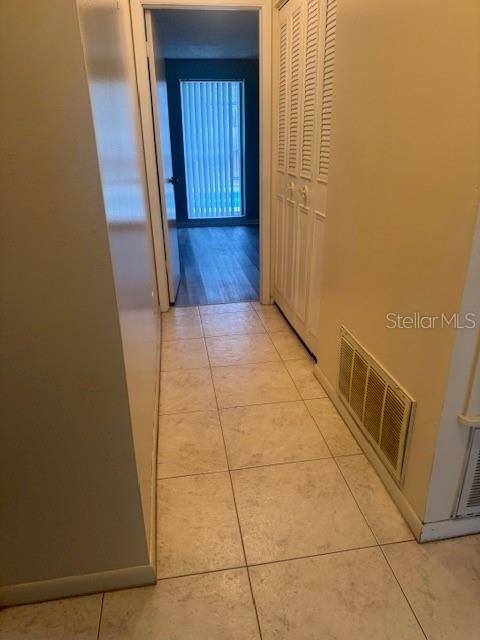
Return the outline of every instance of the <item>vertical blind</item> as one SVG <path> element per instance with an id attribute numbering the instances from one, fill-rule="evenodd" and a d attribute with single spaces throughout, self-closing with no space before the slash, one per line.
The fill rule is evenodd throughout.
<path id="1" fill-rule="evenodd" d="M 243 81 L 181 81 L 181 99 L 188 216 L 191 219 L 200 219 L 244 216 L 243 169 Z"/>

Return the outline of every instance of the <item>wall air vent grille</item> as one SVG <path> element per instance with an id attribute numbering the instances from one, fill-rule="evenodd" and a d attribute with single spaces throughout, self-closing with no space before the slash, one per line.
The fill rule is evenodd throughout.
<path id="1" fill-rule="evenodd" d="M 475 428 L 473 436 L 472 443 L 466 469 L 465 477 L 458 510 L 457 515 L 466 517 L 471 516 L 480 515 L 480 428 Z"/>
<path id="2" fill-rule="evenodd" d="M 366 351 L 347 329 L 342 327 L 340 342 L 338 389 L 340 397 L 349 410 L 360 429 L 371 444 L 385 465 L 399 483 L 401 479 L 408 433 L 413 420 L 415 405 L 413 400 L 381 365 Z M 479 486 L 480 484 L 480 462 L 479 464 Z"/>

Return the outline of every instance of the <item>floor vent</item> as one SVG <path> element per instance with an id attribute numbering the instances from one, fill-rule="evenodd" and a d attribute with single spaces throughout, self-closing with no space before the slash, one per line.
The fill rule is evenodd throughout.
<path id="1" fill-rule="evenodd" d="M 401 482 L 408 433 L 413 420 L 415 405 L 413 400 L 387 372 L 358 342 L 346 328 L 342 327 L 340 343 L 338 389 L 341 400 L 345 403 L 355 421 L 395 479 Z M 477 478 L 480 484 L 480 461 Z M 478 495 L 480 501 L 480 487 Z"/>
<path id="2" fill-rule="evenodd" d="M 472 443 L 466 469 L 465 477 L 457 514 L 459 516 L 471 516 L 480 515 L 480 428 L 475 428 Z"/>

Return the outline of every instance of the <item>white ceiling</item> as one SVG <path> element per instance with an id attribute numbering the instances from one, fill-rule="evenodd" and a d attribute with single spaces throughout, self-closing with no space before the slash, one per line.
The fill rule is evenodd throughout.
<path id="1" fill-rule="evenodd" d="M 237 10 L 160 9 L 151 11 L 157 27 L 156 31 L 160 40 L 161 52 L 165 58 L 186 59 L 242 59 L 258 57 L 258 15 L 257 11 Z"/>

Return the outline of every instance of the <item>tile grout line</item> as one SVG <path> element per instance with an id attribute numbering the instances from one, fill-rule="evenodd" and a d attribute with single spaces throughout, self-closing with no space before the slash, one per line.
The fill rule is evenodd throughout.
<path id="1" fill-rule="evenodd" d="M 265 364 L 274 362 L 275 363 L 282 361 L 277 351 L 269 333 L 266 330 L 262 333 L 235 334 L 220 336 L 212 336 L 206 339 L 225 338 L 231 338 L 233 339 L 242 336 L 252 337 L 255 336 L 266 336 L 266 337 L 270 344 L 274 349 L 276 354 L 278 355 L 278 359 L 268 360 L 253 361 L 241 362 L 235 362 L 227 364 L 211 364 L 211 368 L 217 368 L 233 366 L 238 366 L 256 364 Z M 208 345 L 206 345 L 207 353 L 208 351 Z"/>
<path id="2" fill-rule="evenodd" d="M 428 637 L 419 620 L 413 607 L 405 593 L 374 531 L 359 504 L 336 458 L 349 457 L 362 455 L 361 451 L 357 453 L 334 456 L 329 446 L 308 406 L 283 359 L 256 309 L 251 307 L 265 329 L 266 334 L 277 352 L 284 367 L 300 397 L 299 399 L 284 402 L 302 402 L 313 421 L 330 454 L 330 458 L 317 458 L 298 461 L 292 461 L 273 463 L 251 467 L 243 467 L 231 468 L 228 455 L 216 390 L 213 380 L 213 370 L 206 342 L 201 313 L 200 321 L 209 364 L 209 370 L 215 397 L 220 428 L 227 465 L 227 471 L 229 476 L 234 506 L 236 514 L 245 565 L 199 572 L 182 576 L 175 576 L 160 578 L 160 580 L 172 579 L 189 576 L 245 568 L 247 573 L 252 600 L 254 606 L 260 638 L 262 640 L 262 634 L 258 612 L 249 571 L 250 567 L 261 566 L 318 557 L 340 553 L 378 547 L 418 625 L 426 640 Z M 248 564 L 235 495 L 231 471 L 244 470 L 298 463 L 333 459 L 338 470 L 364 521 L 371 533 L 374 541 L 372 545 L 303 556 L 250 564 Z M 226 473 L 222 471 L 202 472 L 185 476 L 175 476 L 168 478 L 157 478 L 157 481 L 197 475 L 204 475 L 216 473 Z M 103 593 L 97 640 L 99 640 L 101 617 L 103 610 Z M 235 405 L 238 406 L 260 406 L 270 404 L 280 404 L 268 402 L 251 405 Z M 403 543 L 407 541 L 387 542 L 384 546 Z M 182 413 L 197 413 L 197 411 L 181 412 Z M 241 364 L 222 366 L 243 366 Z M 232 337 L 243 334 L 231 334 Z M 263 364 L 261 363 L 247 363 L 251 364 Z M 225 407 L 228 409 L 237 407 Z"/>
<path id="3" fill-rule="evenodd" d="M 301 400 L 308 414 L 313 422 L 319 434 L 327 449 L 330 454 L 330 458 L 335 458 L 331 449 L 328 444 L 327 440 L 321 431 L 318 425 L 307 404 L 307 400 L 302 397 L 301 396 Z M 293 377 L 286 366 L 287 371 L 291 378 L 295 386 L 295 382 Z M 298 390 L 300 395 L 301 395 L 300 391 Z M 323 459 L 328 459 L 327 457 Z"/>
<path id="4" fill-rule="evenodd" d="M 262 634 L 258 612 L 255 597 L 253 590 L 250 573 L 247 563 L 247 558 L 241 525 L 236 501 L 234 488 L 226 444 L 221 417 L 221 412 L 218 401 L 215 385 L 213 381 L 213 374 L 211 364 L 210 365 L 210 373 L 213 387 L 219 422 L 227 465 L 233 502 L 237 520 L 241 545 L 245 563 L 250 592 L 255 613 L 258 631 L 260 640 L 262 640 Z M 210 363 L 210 357 L 207 349 L 207 356 Z M 203 322 L 202 324 L 202 331 L 203 329 Z"/>
<path id="5" fill-rule="evenodd" d="M 319 558 L 327 556 L 359 551 L 376 548 L 378 546 L 391 546 L 401 544 L 408 542 L 413 542 L 413 540 L 405 540 L 403 541 L 387 543 L 380 545 L 374 543 L 370 545 L 327 551 L 322 553 L 310 554 L 295 556 L 273 560 L 268 560 L 260 562 L 249 563 L 215 569 L 211 569 L 182 574 L 161 577 L 157 579 L 157 582 L 168 580 L 172 580 L 200 575 L 204 575 L 212 573 L 218 573 L 240 569 L 246 569 L 284 563 L 307 559 Z"/>
<path id="6" fill-rule="evenodd" d="M 337 459 L 335 458 L 349 457 L 361 455 L 365 455 L 363 451 L 358 444 L 356 440 L 348 427 L 347 427 L 342 418 L 342 421 L 346 428 L 348 432 L 354 440 L 355 444 L 359 447 L 359 451 L 354 453 L 350 453 L 338 455 L 334 455 L 332 450 L 327 441 L 326 437 L 324 436 L 316 419 L 309 407 L 307 403 L 313 401 L 326 399 L 330 400 L 327 395 L 321 398 L 307 399 L 303 400 L 306 407 L 307 411 L 314 422 L 317 429 L 324 440 L 330 453 L 332 458 Z"/>
<path id="7" fill-rule="evenodd" d="M 289 369 L 285 363 L 286 362 L 282 357 L 279 350 L 271 338 L 271 332 L 266 329 L 270 339 L 280 358 L 283 363 L 286 370 L 297 392 L 300 397 L 300 399 L 304 404 L 307 409 L 307 412 L 311 415 L 309 410 L 303 397 L 300 389 L 292 375 Z M 322 438 L 326 445 L 326 441 L 323 435 L 320 431 L 312 415 L 311 416 Z M 327 444 L 328 451 L 332 454 L 331 450 L 329 448 Z M 306 350 L 305 346 L 302 344 L 303 348 Z M 307 350 L 307 352 L 311 358 L 310 353 Z M 296 360 L 300 360 L 303 358 L 298 358 Z M 261 316 L 257 312 L 257 315 Z"/>
<path id="8" fill-rule="evenodd" d="M 224 410 L 240 408 L 262 406 L 273 404 L 283 403 L 287 403 L 299 402 L 303 400 L 300 398 L 293 400 L 287 400 L 276 402 L 266 402 L 258 403 L 242 404 L 238 404 L 226 407 L 221 407 L 220 410 Z M 181 415 L 196 413 L 203 411 L 209 411 L 204 409 L 190 411 L 182 411 L 178 412 L 162 413 L 158 415 L 163 416 Z M 200 369 L 192 369 L 190 370 L 183 370 L 186 371 L 197 371 Z M 270 363 L 254 363 L 257 364 L 272 364 Z M 203 369 L 209 369 L 209 367 L 203 367 Z M 241 365 L 231 365 L 234 366 L 243 366 Z M 210 411 L 214 411 L 214 409 L 210 409 Z"/>
<path id="9" fill-rule="evenodd" d="M 427 640 L 429 640 L 420 622 L 412 605 L 406 595 L 380 543 L 378 538 L 368 520 L 354 494 L 337 460 L 337 457 L 350 457 L 353 455 L 364 455 L 362 450 L 357 454 L 349 454 L 349 456 L 338 456 L 336 457 L 332 454 L 332 458 L 350 493 L 360 513 L 372 535 L 376 543 L 375 547 L 378 547 L 399 588 L 405 599 L 405 600 L 418 624 L 421 631 Z M 314 421 L 319 432 L 322 436 L 320 428 L 305 401 L 304 402 L 308 412 Z M 325 438 L 324 439 L 328 450 L 332 453 L 332 452 Z M 399 542 L 391 544 L 398 544 Z"/>
<path id="10" fill-rule="evenodd" d="M 376 545 L 385 561 L 388 568 L 389 568 L 392 575 L 400 590 L 418 625 L 426 640 L 429 640 L 423 628 L 411 603 L 407 597 L 392 567 L 389 562 L 377 536 L 374 531 L 355 496 L 340 466 L 335 458 L 334 459 L 335 463 L 355 503 L 372 534 L 373 537 L 376 542 Z"/>
<path id="11" fill-rule="evenodd" d="M 326 556 L 341 554 L 375 548 L 377 544 L 371 544 L 371 545 L 341 549 L 312 554 L 303 555 L 274 560 L 269 560 L 247 564 L 247 568 L 261 567 L 267 565 L 280 564 L 288 562 L 293 562 L 301 560 L 325 557 Z"/>
<path id="12" fill-rule="evenodd" d="M 306 406 L 305 400 L 303 398 L 301 392 L 294 379 L 290 372 L 290 371 L 285 363 L 286 362 L 282 357 L 279 350 L 275 344 L 271 337 L 271 332 L 268 332 L 267 328 L 265 327 L 268 336 L 279 356 L 281 361 L 299 396 L 299 399 L 295 402 L 301 401 Z M 257 311 L 257 315 L 259 316 L 260 320 L 263 324 L 262 320 L 260 316 Z M 322 434 L 320 434 L 322 439 L 326 442 Z M 327 448 L 331 455 L 331 452 L 327 444 Z M 307 406 L 307 411 L 310 415 L 310 413 Z M 314 421 L 316 426 L 318 431 L 318 427 Z"/>
<path id="13" fill-rule="evenodd" d="M 165 576 L 157 579 L 157 583 L 166 580 L 172 580 L 213 573 L 218 573 L 240 569 L 248 569 L 270 565 L 280 564 L 290 562 L 294 562 L 300 560 L 319 558 L 327 556 L 376 548 L 378 545 L 375 543 L 370 545 L 357 547 L 353 547 L 345 549 L 341 549 L 320 553 L 295 556 L 273 560 L 268 560 L 260 562 L 248 563 L 245 564 L 199 571 L 184 574 Z M 392 544 L 399 544 L 397 543 L 389 543 Z"/>
<path id="14" fill-rule="evenodd" d="M 100 640 L 101 626 L 103 610 L 104 605 L 105 593 L 102 593 L 101 603 L 97 632 L 97 639 L 95 640 Z"/>
<path id="15" fill-rule="evenodd" d="M 306 400 L 303 400 L 304 405 L 309 416 L 310 416 L 314 423 L 317 430 L 325 443 L 327 449 L 330 453 L 331 457 L 334 458 L 333 452 L 328 443 L 327 440 L 321 431 L 321 430 L 307 404 Z"/>
<path id="16" fill-rule="evenodd" d="M 291 460 L 276 462 L 240 467 L 230 467 L 230 469 L 220 469 L 209 471 L 204 471 L 193 473 L 182 474 L 173 476 L 157 477 L 157 481 L 164 480 L 171 480 L 186 477 L 190 477 L 204 475 L 210 475 L 224 473 L 231 471 L 239 471 L 252 470 L 276 466 L 280 466 L 294 464 L 299 464 L 327 460 L 331 459 L 334 456 L 323 456 L 325 457 L 320 457 L 297 460 Z"/>
<path id="17" fill-rule="evenodd" d="M 279 307 L 275 303 L 271 304 L 263 305 L 263 306 L 275 309 L 278 314 L 279 313 L 283 321 L 286 323 L 287 327 L 283 327 L 279 329 L 273 330 L 269 330 L 266 325 L 262 318 L 261 313 L 254 307 L 252 307 L 255 312 L 258 316 L 261 322 L 265 329 L 269 334 L 273 333 L 286 332 L 290 331 L 299 338 L 297 333 Z M 301 340 L 302 344 L 303 346 L 303 342 Z"/>
<path id="18" fill-rule="evenodd" d="M 196 571 L 189 573 L 173 575 L 168 575 L 157 578 L 157 583 L 164 581 L 174 580 L 179 579 L 197 576 L 202 576 L 207 575 L 213 573 L 219 573 L 248 568 L 246 563 L 237 565 L 224 567 L 216 569 L 211 569 Z"/>
<path id="19" fill-rule="evenodd" d="M 429 640 L 428 636 L 419 619 L 412 604 L 406 594 L 392 566 L 391 565 L 385 552 L 381 545 L 379 545 L 380 550 L 383 556 L 385 561 L 391 572 L 411 611 L 418 624 L 420 629 L 424 636 L 426 640 Z M 393 542 L 389 544 L 394 544 Z"/>

